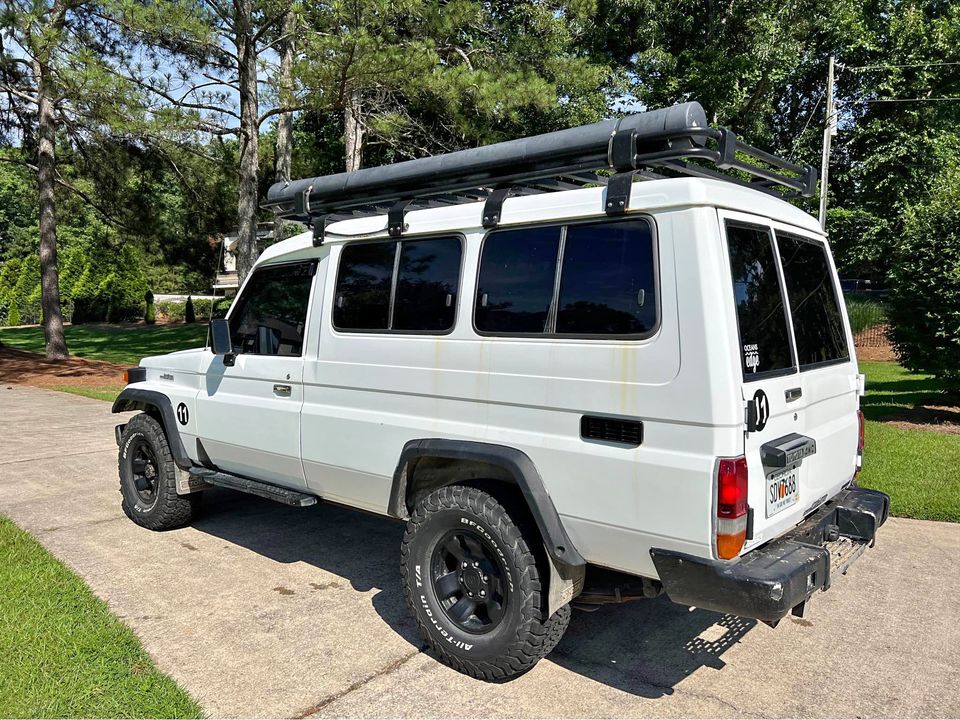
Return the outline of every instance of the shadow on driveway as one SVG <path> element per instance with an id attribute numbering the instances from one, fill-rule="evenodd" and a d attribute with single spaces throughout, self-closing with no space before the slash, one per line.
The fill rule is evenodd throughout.
<path id="1" fill-rule="evenodd" d="M 358 592 L 378 591 L 373 598 L 373 607 L 388 626 L 416 648 L 423 646 L 402 594 L 399 573 L 399 549 L 404 527 L 400 522 L 323 503 L 309 508 L 291 508 L 244 494 L 216 488 L 205 492 L 203 514 L 192 524 L 195 529 L 237 545 L 280 563 L 304 562 L 347 580 Z M 655 698 L 671 694 L 675 685 L 701 667 L 720 669 L 725 665 L 721 654 L 738 642 L 757 622 L 750 620 L 676 605 L 663 598 L 603 607 L 595 612 L 575 611 L 567 634 L 549 657 L 550 661 L 579 674 L 637 696 Z"/>

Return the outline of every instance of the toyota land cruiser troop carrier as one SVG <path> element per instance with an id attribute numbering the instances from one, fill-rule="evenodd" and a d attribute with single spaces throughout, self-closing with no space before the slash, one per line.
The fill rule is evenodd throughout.
<path id="1" fill-rule="evenodd" d="M 157 531 L 190 522 L 205 486 L 225 486 L 301 507 L 323 500 L 407 521 L 399 559 L 406 599 L 426 641 L 443 661 L 478 678 L 502 678 L 528 670 L 557 644 L 570 619 L 570 607 L 666 594 L 674 602 L 776 623 L 830 585 L 869 544 L 888 515 L 888 496 L 856 486 L 864 441 L 859 399 L 864 389 L 827 239 L 816 221 L 781 197 L 814 193 L 816 173 L 744 144 L 730 130 L 709 128 L 698 103 L 440 156 L 272 186 L 266 204 L 283 218 L 305 222 L 311 230 L 266 249 L 224 319 L 211 321 L 208 347 L 143 359 L 112 408 L 143 411 L 116 429 L 123 510 L 137 523 Z"/>

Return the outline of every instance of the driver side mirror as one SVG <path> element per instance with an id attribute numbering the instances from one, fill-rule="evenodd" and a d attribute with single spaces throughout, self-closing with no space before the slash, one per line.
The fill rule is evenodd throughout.
<path id="1" fill-rule="evenodd" d="M 213 319 L 210 323 L 211 347 L 214 354 L 222 356 L 224 366 L 232 366 L 235 364 L 235 355 L 232 344 L 229 325 L 228 321 L 224 319 Z"/>

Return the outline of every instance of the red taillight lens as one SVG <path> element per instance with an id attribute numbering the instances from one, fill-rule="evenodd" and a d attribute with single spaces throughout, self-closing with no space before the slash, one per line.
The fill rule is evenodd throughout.
<path id="1" fill-rule="evenodd" d="M 865 419 L 862 410 L 858 409 L 857 413 L 858 417 L 858 447 L 857 445 L 858 452 L 862 454 L 865 444 Z"/>
<path id="2" fill-rule="evenodd" d="M 716 538 L 718 556 L 722 559 L 731 559 L 736 557 L 742 548 L 746 538 L 748 511 L 748 471 L 745 457 L 721 459 L 718 464 L 717 529 Z"/>

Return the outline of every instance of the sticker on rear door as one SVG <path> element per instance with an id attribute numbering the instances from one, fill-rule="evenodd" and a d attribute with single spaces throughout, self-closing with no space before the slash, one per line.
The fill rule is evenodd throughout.
<path id="1" fill-rule="evenodd" d="M 746 344 L 743 346 L 744 362 L 744 367 L 753 373 L 756 373 L 760 363 L 760 358 L 758 344 Z"/>

